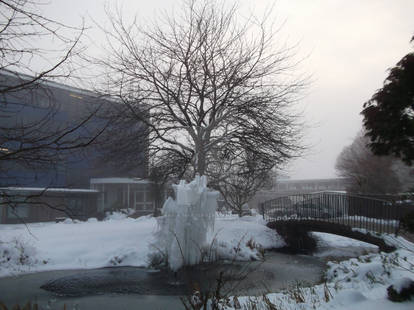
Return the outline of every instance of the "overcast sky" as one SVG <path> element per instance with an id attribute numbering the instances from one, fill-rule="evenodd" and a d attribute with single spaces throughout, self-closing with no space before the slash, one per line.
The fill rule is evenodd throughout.
<path id="1" fill-rule="evenodd" d="M 413 48 L 408 42 L 414 34 L 414 0 L 277 0 L 275 6 L 275 17 L 280 23 L 284 22 L 280 40 L 292 44 L 298 43 L 298 56 L 305 59 L 301 65 L 300 70 L 313 76 L 305 98 L 300 102 L 308 127 L 305 132 L 306 143 L 312 146 L 303 158 L 292 163 L 287 171 L 292 178 L 324 178 L 336 176 L 334 167 L 336 158 L 344 146 L 350 144 L 353 138 L 361 128 L 361 118 L 359 114 L 365 101 L 369 100 L 375 91 L 381 87 L 387 73 L 387 69 L 391 67 Z M 104 4 L 114 5 L 115 1 L 95 0 L 52 0 L 44 9 L 47 15 L 63 22 L 77 25 L 82 15 L 86 20 L 87 24 L 92 27 L 87 34 L 99 45 L 104 39 L 90 21 L 90 17 L 101 23 L 105 22 Z M 118 0 L 126 14 L 136 13 L 142 19 L 150 19 L 161 9 L 178 11 L 181 0 Z M 245 10 L 253 10 L 259 14 L 274 2 L 265 0 L 239 0 L 240 6 Z M 100 49 L 92 47 L 90 52 L 95 53 Z"/>

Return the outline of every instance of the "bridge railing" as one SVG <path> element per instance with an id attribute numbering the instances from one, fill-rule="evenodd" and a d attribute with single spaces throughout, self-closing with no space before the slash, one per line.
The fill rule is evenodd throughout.
<path id="1" fill-rule="evenodd" d="M 364 229 L 381 233 L 398 233 L 400 214 L 398 206 L 388 201 L 384 200 L 333 192 L 322 192 L 313 194 L 293 195 L 278 198 L 263 202 L 260 206 L 263 218 L 269 221 L 273 220 L 314 220 L 323 221 L 345 225 L 358 229 Z"/>

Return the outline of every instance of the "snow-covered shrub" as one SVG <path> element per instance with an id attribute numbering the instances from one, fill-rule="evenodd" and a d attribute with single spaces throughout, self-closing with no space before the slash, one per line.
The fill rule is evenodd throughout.
<path id="1" fill-rule="evenodd" d="M 164 204 L 162 210 L 162 216 L 157 218 L 158 224 L 158 230 L 156 234 L 156 241 L 154 245 L 155 249 L 162 252 L 168 260 L 168 266 L 175 271 L 185 265 L 193 265 L 201 262 L 202 256 L 203 248 L 207 246 L 207 233 L 213 230 L 214 226 L 218 193 L 214 191 L 210 191 L 207 185 L 207 180 L 205 176 L 196 176 L 194 180 L 188 184 L 182 180 L 178 185 L 174 185 L 176 199 L 168 198 Z"/>
<path id="2" fill-rule="evenodd" d="M 13 270 L 19 270 L 23 266 L 31 266 L 37 263 L 36 254 L 35 248 L 26 242 L 17 238 L 16 238 L 8 242 L 0 242 L 0 268 L 5 268 Z"/>
<path id="3" fill-rule="evenodd" d="M 136 211 L 133 209 L 119 209 L 121 210 L 113 211 L 109 211 L 105 213 L 105 217 L 104 220 L 121 220 L 126 218 L 134 213 Z"/>
<path id="4" fill-rule="evenodd" d="M 155 251 L 157 252 L 153 252 L 149 253 L 148 258 L 148 266 L 151 268 L 157 268 L 165 264 L 168 260 L 165 256 L 161 251 Z"/>
<path id="5" fill-rule="evenodd" d="M 414 297 L 414 281 L 409 278 L 404 278 L 398 279 L 395 283 L 387 288 L 388 298 L 390 300 L 396 302 L 402 302 L 410 299 Z"/>
<path id="6" fill-rule="evenodd" d="M 73 220 L 69 218 L 66 218 L 65 220 L 60 223 L 67 224 L 73 224 Z"/>

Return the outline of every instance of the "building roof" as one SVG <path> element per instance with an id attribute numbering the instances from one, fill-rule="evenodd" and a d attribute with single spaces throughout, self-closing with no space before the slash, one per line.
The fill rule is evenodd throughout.
<path id="1" fill-rule="evenodd" d="M 52 87 L 56 88 L 75 93 L 81 95 L 86 95 L 92 97 L 97 97 L 97 94 L 89 90 L 83 89 L 76 87 L 64 84 L 58 82 L 45 79 L 41 79 L 35 82 L 37 83 L 48 87 Z M 21 80 L 22 81 L 29 81 L 31 80 L 35 77 L 27 74 L 16 72 L 4 69 L 3 69 L 1 70 L 0 71 L 0 75 L 2 75 L 10 77 Z"/>
<path id="2" fill-rule="evenodd" d="M 133 178 L 111 177 L 113 178 L 91 178 L 90 181 L 91 184 L 148 184 L 152 182 L 146 179 L 134 178 Z"/>
<path id="3" fill-rule="evenodd" d="M 100 192 L 98 190 L 90 189 L 85 189 L 65 188 L 55 188 L 35 187 L 0 187 L 0 192 L 10 191 L 14 191 L 35 192 L 51 192 L 58 193 L 62 192 L 79 193 L 96 193 Z"/>

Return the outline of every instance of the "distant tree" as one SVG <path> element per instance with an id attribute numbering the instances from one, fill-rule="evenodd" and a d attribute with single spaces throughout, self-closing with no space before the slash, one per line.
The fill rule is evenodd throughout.
<path id="1" fill-rule="evenodd" d="M 384 83 L 384 86 L 375 93 L 369 101 L 364 104 L 364 108 L 361 113 L 364 117 L 363 122 L 369 142 L 369 146 L 376 155 L 393 155 L 400 158 L 407 164 L 411 165 L 414 158 L 414 52 L 411 52 L 402 58 L 390 72 Z"/>
<path id="2" fill-rule="evenodd" d="M 229 148 L 223 146 L 219 153 L 216 153 L 215 156 L 218 160 L 214 167 L 214 172 L 211 168 L 212 180 L 209 185 L 220 192 L 221 196 L 225 203 L 225 207 L 242 216 L 249 202 L 259 190 L 267 185 L 270 177 L 270 171 L 275 164 L 261 161 L 260 156 L 256 156 L 256 153 L 245 149 L 238 150 L 239 154 L 233 154 Z"/>
<path id="3" fill-rule="evenodd" d="M 396 160 L 389 156 L 380 156 L 374 155 L 367 145 L 368 139 L 361 131 L 354 140 L 351 145 L 345 147 L 339 155 L 337 159 L 335 168 L 340 176 L 348 179 L 347 188 L 347 192 L 370 194 L 392 194 L 400 191 L 401 185 L 397 174 L 394 168 Z"/>
<path id="4" fill-rule="evenodd" d="M 156 163 L 173 154 L 177 171 L 187 170 L 182 175 L 207 175 L 211 180 L 221 163 L 215 155 L 224 146 L 232 150 L 233 155 L 241 154 L 240 150 L 249 150 L 262 162 L 271 163 L 270 167 L 282 164 L 298 154 L 301 149 L 299 142 L 300 128 L 297 115 L 291 108 L 304 84 L 302 79 L 292 78 L 293 61 L 290 49 L 283 46 L 276 47 L 275 33 L 265 28 L 265 22 L 252 17 L 240 21 L 236 6 L 227 7 L 222 1 L 185 1 L 180 15 L 160 18 L 153 27 L 140 26 L 135 19 L 131 24 L 127 24 L 120 13 L 109 15 L 112 28 L 106 31 L 109 49 L 108 58 L 98 61 L 107 71 L 105 83 L 108 87 L 109 93 L 127 106 L 129 114 L 146 123 L 149 129 L 149 157 Z M 146 111 L 141 111 L 140 103 L 145 103 Z M 142 115 L 150 115 L 149 119 L 143 119 Z"/>

